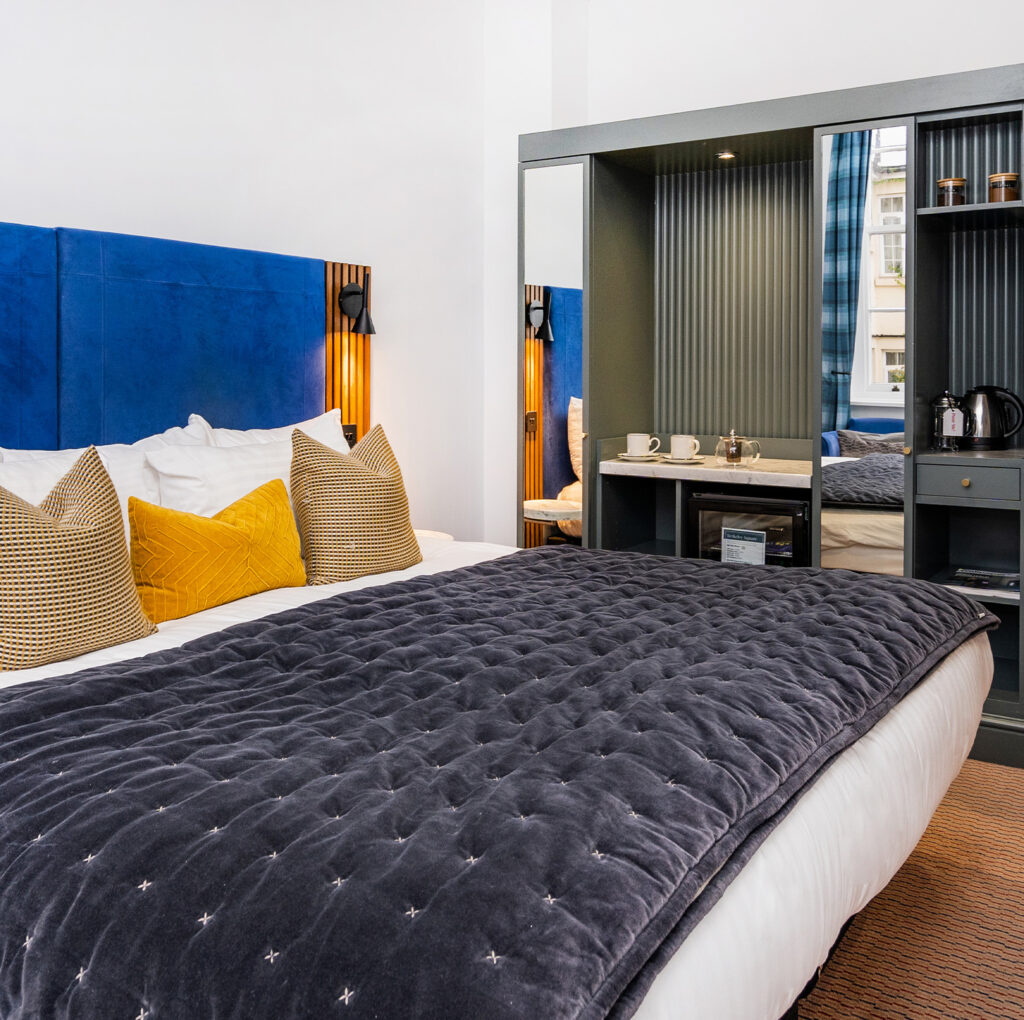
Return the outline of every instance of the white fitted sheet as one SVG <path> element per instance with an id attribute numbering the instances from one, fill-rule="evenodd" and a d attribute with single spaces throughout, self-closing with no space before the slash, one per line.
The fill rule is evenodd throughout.
<path id="1" fill-rule="evenodd" d="M 992 660 L 987 635 L 979 635 L 950 654 L 928 677 L 868 733 L 840 755 L 771 834 L 658 976 L 636 1015 L 640 1020 L 680 1020 L 697 1017 L 718 1020 L 778 1020 L 823 961 L 844 922 L 884 887 L 911 852 L 971 747 L 992 676 Z M 40 668 L 0 674 L 0 688 L 126 659 L 179 645 L 217 630 L 336 594 L 424 574 L 441 572 L 509 554 L 512 548 L 484 543 L 457 542 L 419 535 L 424 562 L 409 569 L 329 586 L 275 590 L 164 624 L 150 637 Z"/>
<path id="2" fill-rule="evenodd" d="M 279 612 L 345 592 L 389 583 L 425 574 L 436 573 L 467 566 L 514 552 L 515 548 L 487 543 L 459 542 L 422 532 L 416 532 L 423 558 L 421 563 L 404 570 L 372 575 L 341 583 L 311 587 L 282 588 L 251 596 L 180 619 L 159 624 L 157 633 L 138 640 L 95 651 L 72 659 L 26 670 L 0 673 L 0 688 L 27 681 L 63 675 L 93 666 L 118 662 L 181 645 L 187 642 L 230 626 Z"/>

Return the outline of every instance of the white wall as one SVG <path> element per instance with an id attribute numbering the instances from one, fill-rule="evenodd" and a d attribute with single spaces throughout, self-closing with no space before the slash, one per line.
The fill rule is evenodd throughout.
<path id="1" fill-rule="evenodd" d="M 369 264 L 374 267 L 373 418 L 383 423 L 402 465 L 416 525 L 476 538 L 482 533 L 483 392 L 485 352 L 481 342 L 484 178 L 483 13 L 476 0 L 343 2 L 312 0 L 230 2 L 129 0 L 41 0 L 2 6 L 0 25 L 0 220 L 127 232 Z M 514 177 L 514 122 L 510 174 Z"/>
<path id="2" fill-rule="evenodd" d="M 1000 11 L 999 24 L 991 31 L 984 11 L 947 0 L 902 0 L 894 4 L 873 4 L 851 5 L 808 0 L 784 0 L 775 4 L 754 0 L 733 0 L 728 5 L 682 3 L 677 0 L 639 0 L 625 13 L 621 2 L 590 0 L 588 16 L 588 123 L 595 123 L 880 83 L 1021 62 L 1024 8 L 1013 4 Z"/>
<path id="3" fill-rule="evenodd" d="M 514 540 L 516 420 L 516 253 L 517 135 L 525 132 L 950 72 L 1019 61 L 1024 8 L 1001 9 L 999 32 L 983 32 L 983 14 L 949 2 L 910 0 L 851 19 L 836 5 L 789 0 L 773 5 L 736 0 L 728 7 L 639 0 L 627 10 L 610 0 L 362 0 L 174 0 L 39 0 L 0 8 L 0 220 L 130 232 L 370 264 L 374 269 L 373 417 L 384 424 L 401 460 L 417 525 L 500 541 Z"/>

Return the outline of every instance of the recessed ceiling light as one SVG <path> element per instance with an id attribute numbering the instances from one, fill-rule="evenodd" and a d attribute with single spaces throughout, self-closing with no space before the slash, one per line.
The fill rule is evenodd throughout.
<path id="1" fill-rule="evenodd" d="M 730 160 L 736 158 L 736 154 L 730 150 L 723 150 L 715 154 L 719 160 Z"/>

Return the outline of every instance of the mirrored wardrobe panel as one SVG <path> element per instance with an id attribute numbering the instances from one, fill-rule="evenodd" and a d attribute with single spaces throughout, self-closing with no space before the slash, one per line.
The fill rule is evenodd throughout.
<path id="1" fill-rule="evenodd" d="M 821 135 L 818 157 L 820 197 L 821 279 L 821 494 L 820 531 L 822 566 L 900 575 L 904 573 L 905 428 L 904 399 L 907 360 L 908 208 L 912 208 L 912 186 L 908 195 L 908 124 L 891 124 Z"/>
<path id="2" fill-rule="evenodd" d="M 553 542 L 580 543 L 583 526 L 583 374 L 584 166 L 578 162 L 522 170 L 523 225 L 522 308 L 522 409 L 520 503 L 521 545 L 531 547 Z"/>

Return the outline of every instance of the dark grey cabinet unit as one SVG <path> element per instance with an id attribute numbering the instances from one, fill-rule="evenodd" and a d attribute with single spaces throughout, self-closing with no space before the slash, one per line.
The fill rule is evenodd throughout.
<path id="1" fill-rule="evenodd" d="M 683 483 L 621 478 L 597 486 L 598 462 L 620 451 L 626 431 L 694 432 L 706 453 L 729 427 L 762 440 L 768 457 L 814 460 L 813 483 L 809 495 L 812 563 L 819 558 L 821 390 L 822 142 L 829 134 L 899 125 L 906 128 L 906 373 L 902 414 L 906 424 L 905 572 L 912 576 L 967 586 L 1004 621 L 992 640 L 997 667 L 976 754 L 1024 765 L 1024 697 L 1019 593 L 1003 575 L 984 588 L 985 576 L 1020 574 L 1024 529 L 1024 432 L 1009 440 L 1009 449 L 957 454 L 932 452 L 931 401 L 946 388 L 958 394 L 980 385 L 998 385 L 1024 395 L 1024 201 L 989 202 L 989 174 L 1024 171 L 1024 64 L 851 90 L 521 136 L 521 170 L 567 161 L 583 162 L 586 193 L 584 221 L 584 543 L 642 548 L 686 555 Z M 962 205 L 940 206 L 938 179 L 966 178 Z"/>
<path id="2" fill-rule="evenodd" d="M 992 638 L 996 672 L 977 751 L 1004 760 L 1024 718 L 1019 581 L 1024 520 L 1021 481 L 1024 453 L 1019 434 L 1002 450 L 950 453 L 932 451 L 930 401 L 945 388 L 959 394 L 978 385 L 996 385 L 1024 394 L 1024 205 L 1020 201 L 990 202 L 988 176 L 1000 172 L 1021 173 L 1024 108 L 1020 102 L 1004 102 L 932 113 L 916 118 L 917 188 L 915 291 L 916 338 L 912 353 L 907 419 L 913 426 L 913 483 L 908 510 L 912 576 L 965 586 L 1001 619 L 1002 625 Z M 955 176 L 966 179 L 963 205 L 939 206 L 936 180 Z M 1014 591 L 1005 579 L 1016 576 Z"/>

